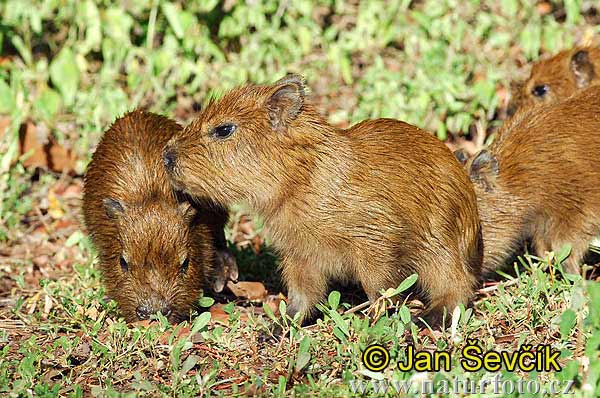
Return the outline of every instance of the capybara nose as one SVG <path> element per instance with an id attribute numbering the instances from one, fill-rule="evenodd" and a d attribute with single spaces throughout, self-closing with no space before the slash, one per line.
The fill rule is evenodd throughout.
<path id="1" fill-rule="evenodd" d="M 141 320 L 145 320 L 149 318 L 150 314 L 152 313 L 150 307 L 147 305 L 139 305 L 141 306 L 137 307 L 136 312 L 137 317 Z"/>
<path id="2" fill-rule="evenodd" d="M 160 307 L 157 308 L 147 304 L 141 304 L 136 310 L 136 314 L 140 320 L 145 320 L 150 318 L 150 315 L 154 314 L 160 311 L 162 315 L 168 318 L 172 313 L 172 307 L 169 305 L 163 305 L 161 309 Z"/>
<path id="3" fill-rule="evenodd" d="M 174 169 L 176 161 L 176 153 L 174 149 L 170 147 L 167 147 L 163 152 L 163 161 L 166 168 L 168 172 L 170 172 Z"/>
<path id="4" fill-rule="evenodd" d="M 161 309 L 161 313 L 166 317 L 168 318 L 172 313 L 172 309 L 171 306 L 167 305 Z"/>

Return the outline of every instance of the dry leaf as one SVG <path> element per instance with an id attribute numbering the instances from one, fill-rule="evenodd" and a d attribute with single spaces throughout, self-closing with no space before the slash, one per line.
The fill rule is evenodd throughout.
<path id="1" fill-rule="evenodd" d="M 212 322 L 216 322 L 221 323 L 227 325 L 228 323 L 229 316 L 223 309 L 223 304 L 218 303 L 210 307 L 211 319 Z"/>
<path id="2" fill-rule="evenodd" d="M 77 347 L 72 351 L 71 356 L 75 359 L 80 363 L 84 362 L 89 358 L 91 350 L 89 342 L 88 342 L 84 340 L 79 343 Z"/>
<path id="3" fill-rule="evenodd" d="M 31 122 L 27 122 L 21 126 L 19 133 L 20 137 L 20 156 L 31 151 L 31 155 L 26 158 L 23 162 L 24 167 L 39 167 L 49 169 L 56 172 L 67 172 L 73 169 L 76 159 L 74 153 L 59 145 L 55 138 L 51 135 L 43 125 L 37 127 Z"/>
<path id="4" fill-rule="evenodd" d="M 244 281 L 236 283 L 229 281 L 227 284 L 227 286 L 236 297 L 241 297 L 246 298 L 252 301 L 262 301 L 267 297 L 268 292 L 264 286 L 261 282 L 252 282 Z"/>
<path id="5" fill-rule="evenodd" d="M 538 12 L 541 16 L 546 15 L 552 12 L 552 5 L 548 2 L 542 2 L 538 4 L 537 5 L 536 7 Z"/>
<path id="6" fill-rule="evenodd" d="M 2 141 L 11 123 L 11 119 L 10 119 L 7 117 L 0 117 L 0 141 Z"/>
<path id="7" fill-rule="evenodd" d="M 65 213 L 60 202 L 57 198 L 53 190 L 50 189 L 47 196 L 48 200 L 48 213 L 52 218 L 56 220 L 64 217 Z"/>
<path id="8" fill-rule="evenodd" d="M 44 298 L 44 305 L 43 314 L 47 316 L 51 310 L 53 306 L 53 304 L 52 300 L 49 295 L 45 295 Z"/>
<path id="9" fill-rule="evenodd" d="M 86 316 L 95 321 L 98 319 L 98 311 L 96 307 L 95 306 L 91 306 L 86 312 Z"/>
<path id="10" fill-rule="evenodd" d="M 285 300 L 285 296 L 284 296 L 280 293 L 277 295 L 268 295 L 264 301 L 270 308 L 274 313 L 278 313 L 280 304 L 281 300 Z"/>

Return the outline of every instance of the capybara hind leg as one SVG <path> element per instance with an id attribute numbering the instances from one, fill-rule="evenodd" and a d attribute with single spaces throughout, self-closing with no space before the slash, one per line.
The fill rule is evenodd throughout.
<path id="1" fill-rule="evenodd" d="M 455 307 L 461 304 L 467 305 L 472 295 L 475 281 L 473 277 L 464 273 L 459 274 L 455 271 L 450 274 L 454 278 L 444 278 L 439 275 L 434 278 L 421 279 L 421 283 L 425 291 L 429 292 L 429 300 L 428 307 L 422 316 L 431 327 L 443 327 L 448 324 L 451 319 L 451 315 Z M 445 313 L 446 322 L 443 322 Z"/>
<path id="2" fill-rule="evenodd" d="M 574 242 L 571 247 L 571 251 L 567 259 L 563 261 L 563 268 L 567 273 L 576 274 L 581 274 L 581 263 L 585 255 L 589 248 L 589 241 L 586 237 L 582 237 L 578 239 L 573 239 Z M 559 253 L 563 246 L 566 244 L 565 241 L 557 241 L 552 248 L 555 254 Z"/>
<path id="3" fill-rule="evenodd" d="M 532 238 L 532 245 L 536 255 L 541 258 L 543 258 L 546 256 L 547 252 L 551 251 L 551 247 L 544 234 L 538 234 Z"/>
<path id="4" fill-rule="evenodd" d="M 315 305 L 323 300 L 327 291 L 327 281 L 325 277 L 318 267 L 304 262 L 296 262 L 285 258 L 282 263 L 282 268 L 283 278 L 288 290 L 288 301 L 287 314 L 292 317 L 299 313 L 299 322 L 308 320 L 315 307 Z"/>

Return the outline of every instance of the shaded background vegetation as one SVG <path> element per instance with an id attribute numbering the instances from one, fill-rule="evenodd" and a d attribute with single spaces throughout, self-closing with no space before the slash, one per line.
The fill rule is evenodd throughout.
<path id="1" fill-rule="evenodd" d="M 479 317 L 465 316 L 457 336 L 419 335 L 407 319 L 397 314 L 370 324 L 353 314 L 325 316 L 324 321 L 306 332 L 295 329 L 286 344 L 262 344 L 264 320 L 248 326 L 248 313 L 234 305 L 224 306 L 226 325 L 194 324 L 203 334 L 199 341 L 168 325 L 130 329 L 119 320 L 114 304 L 105 301 L 92 250 L 79 223 L 81 176 L 101 134 L 116 117 L 138 106 L 188 122 L 208 97 L 245 82 L 271 82 L 290 71 L 305 75 L 316 101 L 332 123 L 342 126 L 370 117 L 395 117 L 427 129 L 452 146 L 481 147 L 503 111 L 510 81 L 525 75 L 528 62 L 580 42 L 593 42 L 600 31 L 600 7 L 596 1 L 460 0 L 294 1 L 44 0 L 5 0 L 0 2 L 0 319 L 0 393 L 15 395 L 100 395 L 118 391 L 146 391 L 150 394 L 251 393 L 277 394 L 308 393 L 330 388 L 332 396 L 349 393 L 340 383 L 360 373 L 360 350 L 367 342 L 410 339 L 423 347 L 459 349 L 465 335 L 481 336 L 488 348 L 511 347 L 531 334 L 540 343 L 555 344 L 563 351 L 567 370 L 559 379 L 578 377 L 578 393 L 594 397 L 600 363 L 597 357 L 599 314 L 588 314 L 589 294 L 584 280 L 558 282 L 544 270 L 553 267 L 553 260 L 525 259 L 526 274 L 483 290 L 475 310 Z M 276 257 L 263 250 L 261 227 L 236 206 L 228 232 L 244 273 L 256 280 L 271 280 Z M 329 310 L 339 307 L 334 298 Z"/>

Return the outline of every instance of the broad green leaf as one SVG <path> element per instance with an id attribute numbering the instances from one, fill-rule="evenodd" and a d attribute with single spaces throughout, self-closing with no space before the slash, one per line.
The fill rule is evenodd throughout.
<path id="1" fill-rule="evenodd" d="M 184 36 L 184 32 L 179 15 L 180 11 L 176 5 L 172 3 L 168 2 L 162 2 L 162 10 L 166 17 L 177 38 L 180 39 Z"/>
<path id="2" fill-rule="evenodd" d="M 557 261 L 561 263 L 567 259 L 571 252 L 572 247 L 571 244 L 564 244 L 556 254 Z"/>
<path id="3" fill-rule="evenodd" d="M 218 4 L 220 0 L 204 0 L 198 3 L 198 11 L 199 11 L 203 13 L 208 13 L 212 11 Z"/>
<path id="4" fill-rule="evenodd" d="M 0 113 L 5 114 L 10 114 L 14 111 L 16 106 L 14 96 L 12 90 L 4 80 L 0 79 Z"/>
<path id="5" fill-rule="evenodd" d="M 203 296 L 199 301 L 199 306 L 207 308 L 213 305 L 215 301 L 214 300 L 213 298 L 207 296 Z"/>
<path id="6" fill-rule="evenodd" d="M 103 22 L 102 26 L 106 35 L 110 36 L 112 38 L 118 43 L 125 45 L 131 43 L 130 32 L 134 22 L 133 18 L 122 9 L 120 8 L 114 7 L 106 10 L 103 15 Z"/>
<path id="7" fill-rule="evenodd" d="M 576 320 L 576 314 L 572 309 L 568 309 L 563 312 L 561 317 L 560 326 L 560 332 L 563 339 L 569 338 L 571 331 L 575 324 Z"/>
<path id="8" fill-rule="evenodd" d="M 277 320 L 273 311 L 269 305 L 267 303 L 263 302 L 263 306 L 262 307 L 266 315 L 271 319 L 275 321 Z"/>
<path id="9" fill-rule="evenodd" d="M 87 0 L 78 7 L 78 19 L 81 27 L 85 28 L 85 40 L 83 44 L 79 50 L 86 54 L 91 50 L 96 50 L 100 47 L 102 36 L 100 14 L 95 2 L 91 0 Z"/>
<path id="10" fill-rule="evenodd" d="M 410 322 L 411 318 L 411 315 L 409 309 L 404 305 L 402 305 L 399 311 L 399 315 L 402 322 L 406 323 Z"/>
<path id="11" fill-rule="evenodd" d="M 181 373 L 185 375 L 186 374 L 198 363 L 199 357 L 195 355 L 189 355 L 183 363 L 181 367 Z"/>
<path id="12" fill-rule="evenodd" d="M 65 244 L 66 247 L 71 247 L 79 243 L 84 237 L 83 233 L 80 231 L 74 231 L 69 237 L 66 241 Z"/>
<path id="13" fill-rule="evenodd" d="M 397 288 L 393 289 L 389 289 L 384 292 L 384 297 L 389 298 L 393 297 L 407 290 L 415 284 L 418 278 L 418 274 L 412 274 L 403 280 Z"/>
<path id="14" fill-rule="evenodd" d="M 34 103 L 35 109 L 39 112 L 41 117 L 46 120 L 52 119 L 58 112 L 60 108 L 61 104 L 61 98 L 59 94 L 54 90 L 50 88 L 45 88 L 39 96 Z"/>
<path id="15" fill-rule="evenodd" d="M 579 20 L 581 16 L 581 0 L 564 0 L 564 5 L 567 16 L 566 20 L 567 24 L 575 25 Z"/>
<path id="16" fill-rule="evenodd" d="M 192 327 L 190 331 L 190 336 L 195 334 L 197 333 L 202 329 L 207 326 L 211 319 L 211 313 L 207 311 L 202 313 L 199 316 L 194 319 Z"/>
<path id="17" fill-rule="evenodd" d="M 335 311 L 329 311 L 328 315 L 330 316 L 336 325 L 344 335 L 348 336 L 350 335 L 349 330 L 348 324 L 346 322 L 341 316 L 340 314 Z"/>
<path id="18" fill-rule="evenodd" d="M 279 311 L 281 316 L 284 318 L 287 312 L 287 306 L 285 301 L 283 300 L 281 300 L 279 304 Z"/>
<path id="19" fill-rule="evenodd" d="M 335 311 L 338 307 L 340 302 L 340 296 L 341 298 L 340 292 L 333 290 L 330 294 L 328 298 L 328 302 L 331 309 Z"/>
<path id="20" fill-rule="evenodd" d="M 307 334 L 301 341 L 299 345 L 298 354 L 296 360 L 295 366 L 295 370 L 298 371 L 302 370 L 310 361 L 311 356 L 309 352 L 310 348 L 311 340 Z"/>
<path id="21" fill-rule="evenodd" d="M 78 68 L 74 54 L 70 48 L 66 47 L 65 46 L 53 61 L 50 66 L 50 77 L 54 85 L 58 88 L 62 95 L 66 105 L 72 105 L 79 85 L 80 77 L 80 72 Z"/>

